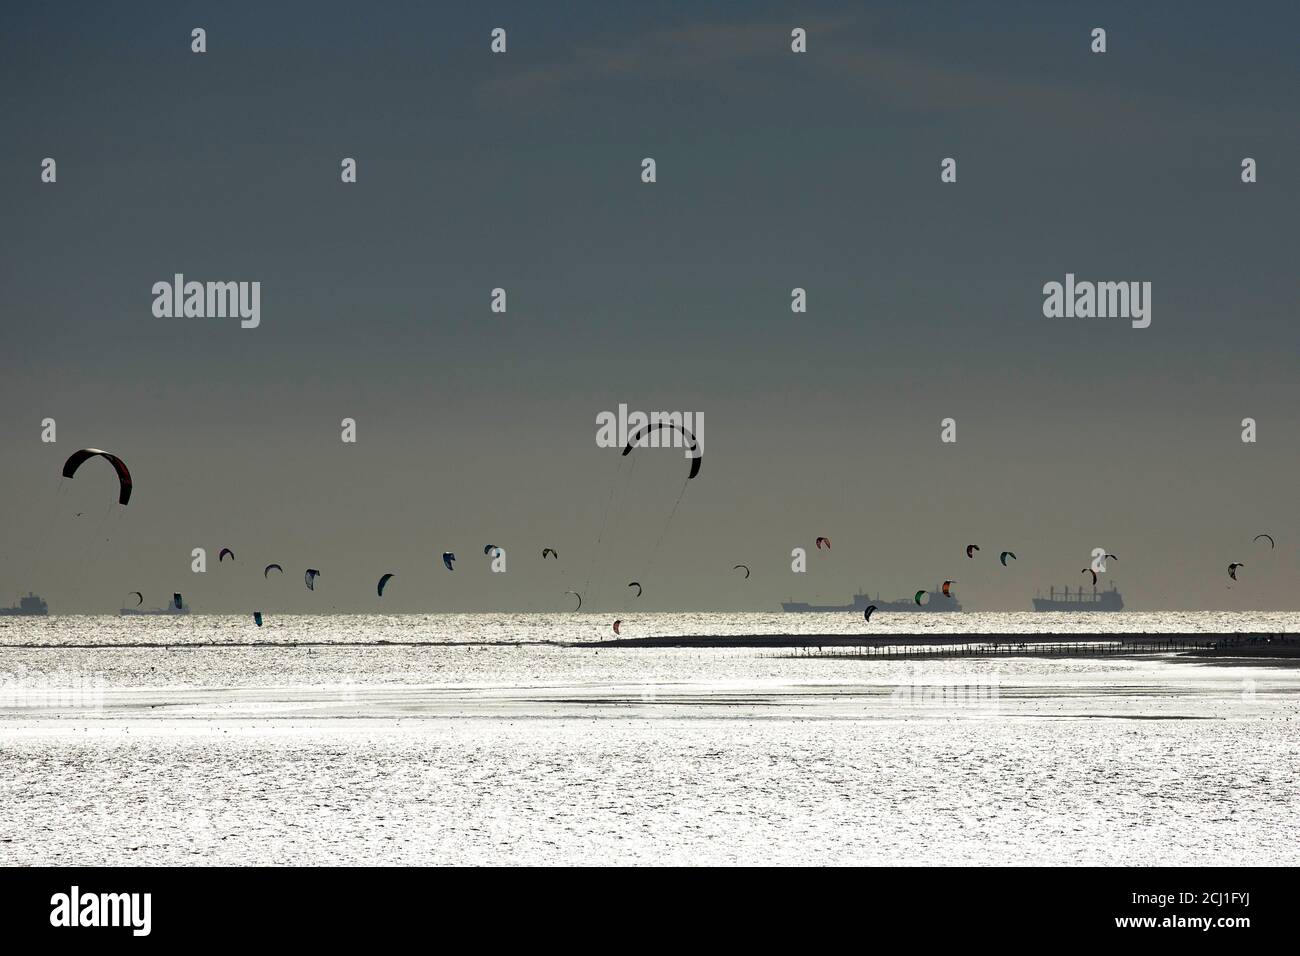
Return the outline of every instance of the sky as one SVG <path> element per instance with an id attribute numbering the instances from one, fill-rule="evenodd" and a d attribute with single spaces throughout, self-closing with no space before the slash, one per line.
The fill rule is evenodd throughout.
<path id="1" fill-rule="evenodd" d="M 579 589 L 591 610 L 777 610 L 783 599 L 846 603 L 859 586 L 892 599 L 950 578 L 968 610 L 1023 610 L 1037 589 L 1079 585 L 1096 546 L 1118 556 L 1106 571 L 1132 609 L 1297 609 L 1300 566 L 1296 180 L 1299 10 L 1293 5 L 964 3 L 326 4 L 6 4 L 0 12 L 0 449 L 0 604 L 36 589 L 56 612 L 113 612 L 137 589 L 155 606 L 181 590 L 198 611 L 560 611 Z M 680 450 L 597 448 L 596 415 L 619 407 L 702 414 L 704 466 L 692 482 Z M 1151 283 L 1152 322 L 1043 316 L 1043 287 L 1066 277 Z M 262 321 L 154 316 L 152 286 L 179 272 L 196 281 L 260 281 Z M 62 482 L 62 460 L 85 445 L 118 453 L 134 472 L 135 496 L 123 510 L 102 460 Z M 484 545 L 506 549 L 507 573 L 491 573 Z M 1241 183 L 1242 157 L 1258 161 L 1258 183 Z M 507 29 L 507 53 L 489 51 L 492 28 Z M 1090 52 L 1092 28 L 1107 29 L 1107 53 Z M 342 158 L 357 159 L 357 183 L 340 182 Z M 810 552 L 806 574 L 790 571 L 794 547 Z M 207 53 L 190 52 L 192 28 L 207 30 Z M 316 593 L 300 584 L 306 566 L 323 571 Z M 273 560 L 291 572 L 278 584 L 261 576 Z M 943 158 L 957 159 L 957 182 L 940 182 Z M 940 421 L 955 418 L 957 442 L 940 442 Z M 807 53 L 790 51 L 793 28 L 807 30 Z M 790 311 L 793 288 L 807 290 L 807 313 Z M 342 418 L 356 419 L 357 442 L 340 441 Z M 1240 441 L 1244 417 L 1257 420 L 1257 442 Z M 57 160 L 57 182 L 41 182 L 43 158 Z M 507 313 L 489 309 L 496 287 L 507 289 Z M 641 182 L 643 158 L 655 158 L 657 182 Z M 57 421 L 57 442 L 40 441 L 44 418 Z M 396 572 L 381 602 L 374 581 Z M 190 570 L 200 546 L 209 570 Z"/>

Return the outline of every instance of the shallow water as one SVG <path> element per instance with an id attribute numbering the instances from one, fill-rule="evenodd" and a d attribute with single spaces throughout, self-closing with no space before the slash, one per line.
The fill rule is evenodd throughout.
<path id="1" fill-rule="evenodd" d="M 260 632 L 244 619 L 13 618 L 0 628 L 0 863 L 393 863 L 636 862 L 1294 864 L 1300 861 L 1300 667 L 1165 657 L 903 661 L 798 658 L 760 651 L 584 648 L 562 645 L 589 638 L 603 623 L 581 615 L 274 618 Z M 655 615 L 624 623 L 623 634 L 829 632 L 840 615 Z M 1297 615 L 1209 616 L 1120 614 L 1115 630 L 1295 630 Z M 1019 622 L 1065 615 L 960 615 L 899 622 L 1014 633 Z M 1094 626 L 1100 618 L 1074 614 L 1046 629 Z M 240 647 L 250 639 L 341 646 Z"/>
<path id="2" fill-rule="evenodd" d="M 611 628 L 616 615 L 572 614 L 282 615 L 265 613 L 263 627 L 257 627 L 250 616 L 202 615 L 144 617 L 70 616 L 0 618 L 0 646 L 73 644 L 350 643 L 511 643 L 544 642 L 572 643 L 616 638 Z M 688 613 L 620 614 L 620 637 L 699 635 L 796 634 L 835 634 L 880 637 L 895 634 L 937 635 L 1070 633 L 1087 634 L 1127 632 L 1182 633 L 1257 632 L 1300 633 L 1300 612 L 1179 612 L 1049 613 L 1023 612 L 902 613 L 876 612 L 869 624 L 851 613 Z"/>

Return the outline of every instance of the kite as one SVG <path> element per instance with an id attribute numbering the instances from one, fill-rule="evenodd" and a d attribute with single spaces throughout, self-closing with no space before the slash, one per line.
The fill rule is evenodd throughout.
<path id="1" fill-rule="evenodd" d="M 640 441 L 651 432 L 665 428 L 673 428 L 679 431 L 689 442 L 688 448 L 691 452 L 691 467 L 688 476 L 688 480 L 693 479 L 699 474 L 702 464 L 702 452 L 693 434 L 682 425 L 671 422 L 658 421 L 647 424 L 638 429 L 636 433 L 629 437 L 627 444 L 621 454 L 626 457 Z"/>
<path id="2" fill-rule="evenodd" d="M 74 452 L 65 462 L 62 472 L 62 477 L 71 479 L 84 462 L 93 457 L 102 457 L 109 461 L 115 470 L 119 481 L 119 495 L 118 500 L 121 505 L 127 505 L 132 493 L 133 483 L 131 475 L 124 462 L 117 456 L 99 449 L 87 448 Z"/>

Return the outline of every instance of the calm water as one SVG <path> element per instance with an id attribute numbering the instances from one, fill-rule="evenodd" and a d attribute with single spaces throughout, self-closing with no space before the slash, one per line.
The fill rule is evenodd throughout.
<path id="1" fill-rule="evenodd" d="M 268 863 L 751 862 L 1289 864 L 1300 862 L 1300 668 L 1168 657 L 903 661 L 792 658 L 772 651 L 579 648 L 568 644 L 611 635 L 607 619 L 584 615 L 448 615 L 397 617 L 271 617 L 260 630 L 247 618 L 132 619 L 81 617 L 0 620 L 0 863 Z M 1042 615 L 1029 613 L 873 616 L 871 632 L 939 632 L 1300 630 L 1300 615 Z M 862 623 L 843 615 L 647 615 L 624 618 L 623 634 L 863 633 Z M 334 646 L 249 646 L 250 641 Z"/>

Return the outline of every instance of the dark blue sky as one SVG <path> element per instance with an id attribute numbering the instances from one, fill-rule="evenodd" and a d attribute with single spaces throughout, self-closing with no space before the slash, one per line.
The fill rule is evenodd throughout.
<path id="1" fill-rule="evenodd" d="M 190 575 L 190 548 L 244 547 L 250 562 L 332 566 L 338 607 L 369 609 L 378 573 L 401 569 L 423 589 L 392 593 L 394 608 L 560 608 L 566 604 L 533 560 L 543 544 L 566 545 L 570 575 L 610 592 L 644 570 L 680 487 L 681 458 L 651 455 L 624 485 L 617 453 L 594 447 L 595 414 L 618 406 L 704 412 L 706 465 L 669 526 L 645 607 L 774 607 L 782 597 L 843 598 L 859 583 L 892 596 L 956 576 L 968 608 L 1024 608 L 1035 588 L 1072 583 L 1095 545 L 1122 555 L 1114 574 L 1135 607 L 1295 607 L 1297 448 L 1297 10 L 1293 4 L 967 4 L 463 4 L 348 5 L 9 4 L 0 15 L 0 157 L 3 497 L 8 503 L 0 589 L 40 588 L 61 609 L 114 607 L 122 590 L 191 590 L 205 609 L 245 610 L 257 582 Z M 115 449 L 133 465 L 140 490 L 106 545 L 91 550 L 58 496 L 103 490 L 56 488 L 59 462 L 85 443 Z M 261 280 L 263 325 L 152 316 L 150 286 L 178 271 L 190 278 Z M 1066 275 L 1153 283 L 1153 324 L 1043 317 L 1041 286 Z M 442 549 L 477 554 L 488 540 L 510 548 L 510 573 L 434 568 Z M 972 539 L 1022 555 L 1013 575 L 970 570 L 960 549 Z M 834 559 L 792 576 L 788 553 L 823 533 L 836 540 Z M 615 532 L 595 543 L 611 487 L 617 490 Z M 762 568 L 743 591 L 726 576 L 737 560 Z M 1252 561 L 1250 537 L 1269 529 L 1279 550 Z M 1230 560 L 1248 562 L 1251 581 L 1226 589 Z M 341 157 L 358 158 L 359 183 L 339 183 Z M 358 445 L 338 441 L 341 417 L 358 419 Z M 487 52 L 494 26 L 509 30 L 507 55 Z M 958 419 L 958 444 L 938 443 L 942 417 Z M 1091 27 L 1107 28 L 1109 53 L 1089 53 Z M 939 159 L 958 159 L 958 183 L 939 183 Z M 1241 157 L 1259 160 L 1260 182 L 1240 183 Z M 508 314 L 487 311 L 494 286 L 509 290 Z M 809 30 L 808 54 L 788 51 L 793 26 Z M 58 445 L 38 442 L 43 417 L 59 421 Z M 1238 441 L 1243 416 L 1259 420 L 1258 444 Z M 809 313 L 789 312 L 793 286 L 809 290 Z M 192 27 L 207 28 L 209 53 L 189 52 Z M 39 183 L 44 156 L 58 160 L 58 184 Z M 639 182 L 642 157 L 657 159 L 659 182 Z"/>

